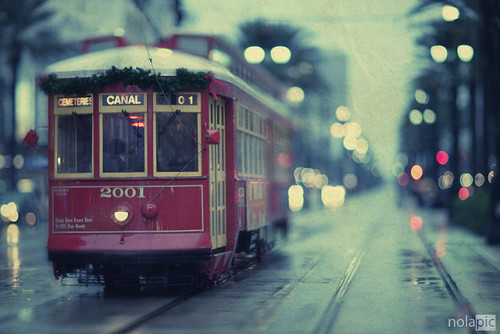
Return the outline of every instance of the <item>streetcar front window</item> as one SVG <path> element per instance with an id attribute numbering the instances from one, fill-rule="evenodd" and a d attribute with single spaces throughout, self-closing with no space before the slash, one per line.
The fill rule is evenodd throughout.
<path id="1" fill-rule="evenodd" d="M 156 141 L 157 172 L 195 172 L 199 170 L 198 150 L 198 113 L 184 113 L 162 112 L 156 114 Z"/>
<path id="2" fill-rule="evenodd" d="M 75 112 L 69 115 L 62 115 L 56 116 L 57 136 L 56 170 L 57 174 L 92 173 L 92 114 L 78 114 Z"/>
<path id="3" fill-rule="evenodd" d="M 123 112 L 121 113 L 107 113 L 102 115 L 102 173 L 145 173 L 145 114 L 143 113 L 129 113 Z"/>

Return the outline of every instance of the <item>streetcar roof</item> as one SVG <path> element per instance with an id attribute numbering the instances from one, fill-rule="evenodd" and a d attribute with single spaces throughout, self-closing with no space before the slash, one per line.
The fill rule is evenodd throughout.
<path id="1" fill-rule="evenodd" d="M 175 76 L 177 68 L 185 68 L 194 72 L 212 72 L 217 79 L 233 84 L 260 101 L 272 109 L 279 112 L 283 115 L 287 114 L 286 107 L 280 102 L 271 96 L 250 85 L 240 78 L 231 73 L 227 68 L 220 64 L 201 57 L 190 55 L 180 51 L 156 47 L 146 47 L 141 45 L 113 48 L 81 55 L 70 58 L 51 64 L 46 68 L 45 72 L 51 74 L 56 74 L 59 79 L 79 77 L 89 77 L 95 75 L 103 74 L 113 66 L 120 69 L 129 67 L 136 68 L 141 68 L 145 70 L 153 70 L 154 66 L 154 72 L 163 76 Z"/>

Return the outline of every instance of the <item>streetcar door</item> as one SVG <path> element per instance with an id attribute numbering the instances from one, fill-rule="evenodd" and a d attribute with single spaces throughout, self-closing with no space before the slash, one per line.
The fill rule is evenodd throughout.
<path id="1" fill-rule="evenodd" d="M 225 103 L 223 99 L 216 100 L 210 96 L 209 121 L 209 129 L 220 131 L 220 141 L 219 145 L 209 145 L 209 154 L 210 164 L 209 171 L 210 193 L 210 224 L 212 247 L 214 249 L 226 246 L 226 181 L 225 128 Z"/>

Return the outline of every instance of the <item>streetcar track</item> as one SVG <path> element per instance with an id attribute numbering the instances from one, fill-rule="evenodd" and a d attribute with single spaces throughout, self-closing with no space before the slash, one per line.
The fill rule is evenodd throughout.
<path id="1" fill-rule="evenodd" d="M 312 263 L 304 275 L 298 280 L 294 284 L 288 283 L 284 285 L 273 294 L 273 298 L 279 298 L 280 295 L 283 295 L 277 304 L 272 309 L 268 314 L 265 320 L 261 321 L 259 326 L 257 327 L 256 332 L 263 332 L 271 321 L 278 313 L 281 308 L 293 295 L 297 289 L 316 269 L 324 255 L 326 254 L 327 250 L 325 249 L 320 253 L 316 255 L 312 261 Z M 275 299 L 271 299 L 265 303 L 265 306 L 270 306 Z M 265 312 L 265 308 L 261 308 L 261 312 Z"/>
<path id="2" fill-rule="evenodd" d="M 359 267 L 366 254 L 369 245 L 371 241 L 380 230 L 380 224 L 372 224 L 370 228 L 366 231 L 365 237 L 360 246 L 359 246 L 355 255 L 351 261 L 342 279 L 337 286 L 332 296 L 313 332 L 316 334 L 325 334 L 333 332 L 333 330 L 348 290 Z"/>
<path id="3" fill-rule="evenodd" d="M 195 296 L 203 292 L 205 290 L 200 286 L 194 288 L 171 301 L 157 308 L 138 317 L 126 325 L 116 330 L 110 332 L 109 334 L 123 334 L 128 333 L 142 326 L 152 320 L 162 315 L 171 310 Z M 243 272 L 250 267 L 252 267 L 256 262 L 252 260 L 238 267 L 233 270 L 233 274 L 222 278 L 216 281 L 216 284 L 224 283 L 239 273 Z"/>
<path id="4" fill-rule="evenodd" d="M 345 273 L 343 278 L 338 285 L 335 291 L 323 313 L 313 333 L 322 334 L 331 332 L 340 310 L 345 296 L 350 286 L 359 266 L 365 255 L 367 250 L 368 241 L 366 240 L 358 250 Z"/>
<path id="5" fill-rule="evenodd" d="M 128 333 L 134 330 L 148 322 L 165 313 L 169 311 L 193 297 L 201 293 L 201 289 L 193 289 L 177 298 L 155 309 L 140 316 L 134 320 L 122 327 L 109 333 L 111 334 L 123 334 Z"/>
<path id="6" fill-rule="evenodd" d="M 491 268 L 495 270 L 498 273 L 500 273 L 500 267 L 495 263 L 488 257 L 482 254 L 472 245 L 468 245 L 470 250 L 476 254 L 481 260 Z"/>
<path id="7" fill-rule="evenodd" d="M 447 291 L 461 315 L 470 318 L 470 319 L 475 318 L 476 313 L 475 313 L 471 303 L 468 300 L 463 294 L 444 265 L 440 258 L 436 255 L 436 251 L 431 244 L 427 241 L 422 233 L 418 233 L 419 237 L 425 248 L 433 264 L 441 279 L 444 284 Z M 475 329 L 471 327 L 467 327 L 470 333 L 476 333 Z"/>

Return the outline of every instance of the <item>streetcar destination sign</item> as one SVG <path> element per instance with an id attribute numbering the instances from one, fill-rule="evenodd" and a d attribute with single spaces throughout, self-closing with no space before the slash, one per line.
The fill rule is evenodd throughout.
<path id="1" fill-rule="evenodd" d="M 131 105 L 144 105 L 144 95 L 142 94 L 103 94 L 102 102 L 104 106 Z"/>
<path id="2" fill-rule="evenodd" d="M 166 97 L 162 94 L 157 94 L 156 99 L 156 103 L 159 105 L 197 105 L 198 103 L 197 94 L 171 94 L 170 96 Z"/>
<path id="3" fill-rule="evenodd" d="M 60 97 L 57 99 L 57 103 L 58 107 L 85 107 L 92 106 L 92 102 L 93 102 L 92 96 L 84 96 L 80 97 Z"/>

